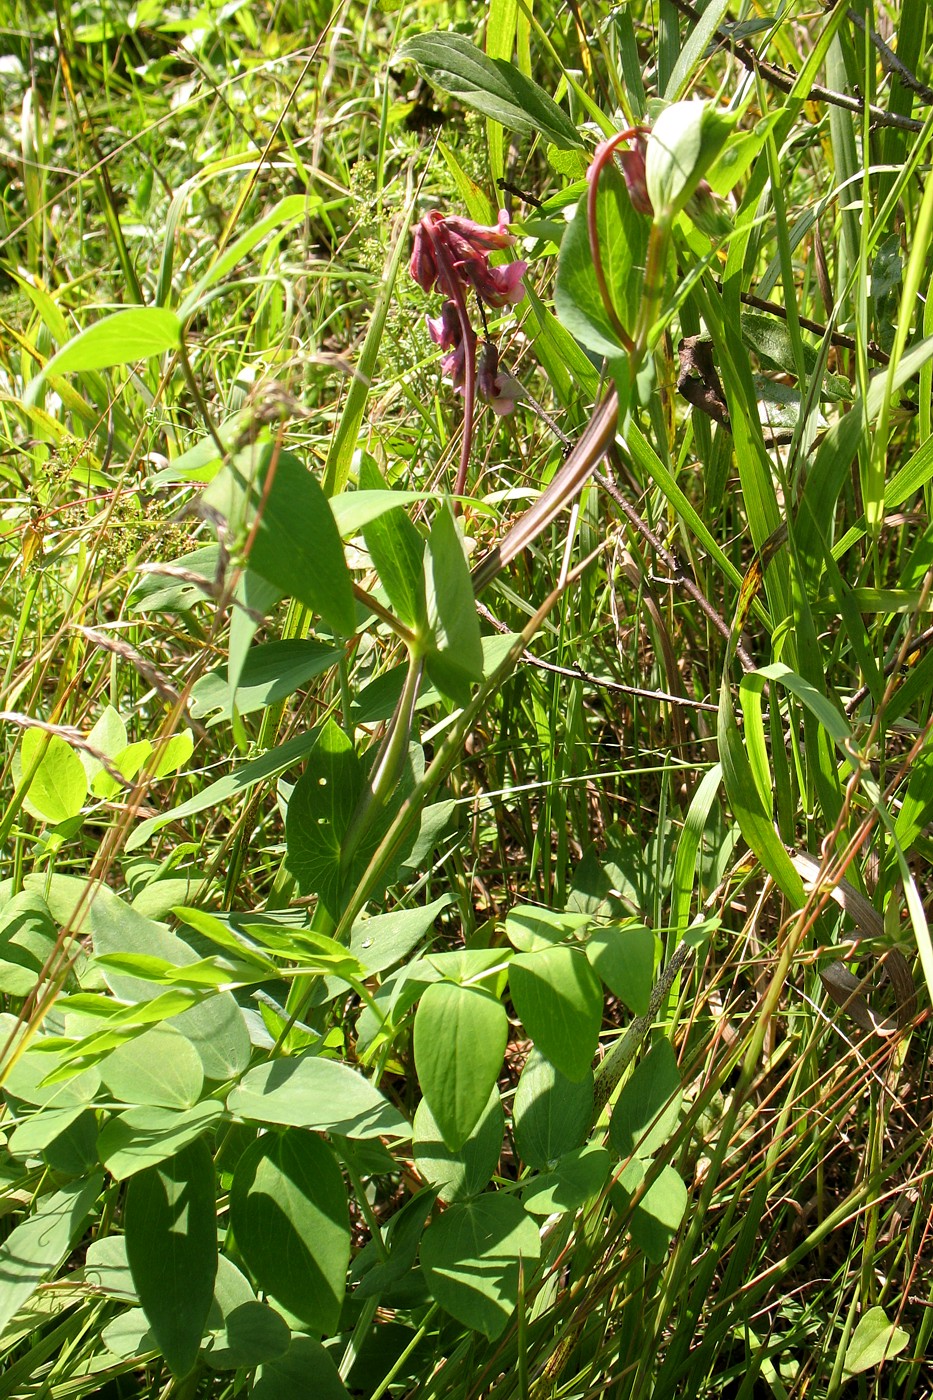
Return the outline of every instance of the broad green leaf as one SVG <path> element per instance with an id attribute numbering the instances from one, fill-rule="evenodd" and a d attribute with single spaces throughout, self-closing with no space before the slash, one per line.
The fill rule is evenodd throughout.
<path id="1" fill-rule="evenodd" d="M 54 1136 L 43 1150 L 42 1155 L 44 1161 L 53 1171 L 69 1178 L 85 1178 L 100 1167 L 100 1161 L 97 1149 L 98 1133 L 97 1114 L 89 1107 L 60 1133 Z"/>
<path id="2" fill-rule="evenodd" d="M 744 176 L 751 165 L 760 154 L 772 130 L 780 118 L 780 111 L 759 119 L 751 130 L 734 133 L 707 172 L 705 177 L 714 193 L 723 196 L 729 193 Z"/>
<path id="3" fill-rule="evenodd" d="M 637 1015 L 645 1015 L 648 1010 L 654 975 L 656 940 L 655 934 L 645 926 L 632 923 L 594 929 L 589 935 L 586 945 L 586 955 L 592 967 L 610 991 Z"/>
<path id="4" fill-rule="evenodd" d="M 557 1212 L 575 1211 L 602 1191 L 608 1182 L 612 1159 L 608 1151 L 594 1143 L 563 1155 L 552 1169 L 532 1179 L 522 1192 L 521 1199 L 524 1209 L 534 1215 L 547 1216 Z"/>
<path id="5" fill-rule="evenodd" d="M 171 612 L 188 612 L 197 602 L 205 602 L 211 599 L 222 562 L 219 544 L 208 544 L 168 562 L 171 568 L 182 571 L 188 577 L 180 579 L 171 575 L 154 572 L 143 574 L 133 584 L 129 605 L 132 612 L 166 611 Z"/>
<path id="6" fill-rule="evenodd" d="M 101 1079 L 116 1099 L 125 1103 L 187 1109 L 193 1106 L 200 1096 L 204 1078 L 201 1060 L 194 1046 L 183 1034 L 169 1023 L 158 1024 L 113 1052 L 100 1066 Z"/>
<path id="7" fill-rule="evenodd" d="M 153 778 L 158 779 L 179 771 L 188 763 L 194 752 L 194 737 L 191 730 L 185 729 L 169 738 L 159 749 L 157 758 L 149 770 Z"/>
<path id="8" fill-rule="evenodd" d="M 505 923 L 505 933 L 509 941 L 518 952 L 531 953 L 557 944 L 570 942 L 574 934 L 585 928 L 590 919 L 586 913 L 570 911 L 557 911 L 535 906 L 522 906 L 518 905 L 509 910 Z"/>
<path id="9" fill-rule="evenodd" d="M 415 1113 L 413 1136 L 413 1154 L 416 1167 L 421 1176 L 435 1188 L 440 1199 L 446 1203 L 477 1195 L 487 1186 L 496 1169 L 502 1149 L 504 1129 L 504 1114 L 498 1090 L 493 1088 L 479 1120 L 464 1143 L 455 1151 L 447 1147 L 426 1100 L 422 1101 Z"/>
<path id="10" fill-rule="evenodd" d="M 432 680 L 441 692 L 459 704 L 467 704 L 471 684 L 482 679 L 484 656 L 472 582 L 461 539 L 448 502 L 437 511 L 428 539 L 425 560 L 425 580 L 427 604 L 427 621 L 431 637 L 431 647 L 427 654 L 427 669 Z"/>
<path id="11" fill-rule="evenodd" d="M 201 1137 L 208 1129 L 217 1126 L 222 1116 L 222 1106 L 209 1099 L 185 1111 L 149 1106 L 132 1108 L 110 1120 L 101 1131 L 98 1140 L 98 1150 L 101 1161 L 115 1179 L 122 1180 L 155 1166 L 174 1156 Z"/>
<path id="12" fill-rule="evenodd" d="M 72 1106 L 45 1108 L 20 1120 L 8 1139 L 7 1147 L 12 1156 L 18 1158 L 37 1156 L 78 1120 L 86 1110 L 82 1104 Z"/>
<path id="13" fill-rule="evenodd" d="M 688 1197 L 685 1184 L 673 1167 L 665 1165 L 635 1207 L 629 1225 L 632 1238 L 653 1263 L 659 1264 L 663 1261 L 671 1240 L 679 1227 L 686 1211 Z"/>
<path id="14" fill-rule="evenodd" d="M 101 1339 L 107 1350 L 123 1360 L 140 1360 L 145 1357 L 158 1352 L 158 1344 L 142 1308 L 137 1306 L 129 1308 L 114 1318 L 102 1329 Z"/>
<path id="15" fill-rule="evenodd" d="M 344 1296 L 346 1272 L 350 1256 L 349 1202 L 340 1167 L 330 1148 L 314 1133 L 291 1129 L 283 1133 L 267 1133 L 250 1146 L 236 1164 L 230 1201 L 231 1219 L 237 1246 L 260 1287 L 313 1330 L 327 1335 L 336 1329 Z"/>
<path id="16" fill-rule="evenodd" d="M 133 1281 L 148 1323 L 168 1366 L 176 1377 L 188 1376 L 195 1365 L 213 1297 L 217 1265 L 217 1235 L 214 1163 L 204 1142 L 194 1142 L 171 1159 L 134 1176 L 128 1188 L 124 1212 L 125 1244 Z"/>
<path id="17" fill-rule="evenodd" d="M 125 724 L 121 716 L 111 705 L 107 705 L 87 736 L 88 742 L 95 749 L 112 760 L 127 747 L 128 738 Z M 83 766 L 89 783 L 102 768 L 101 761 L 83 749 L 78 755 Z"/>
<path id="18" fill-rule="evenodd" d="M 571 1080 L 582 1081 L 588 1076 L 597 1046 L 603 1011 L 602 987 L 582 951 L 561 945 L 532 953 L 516 955 L 509 964 L 509 982 L 513 1003 L 528 1035 L 546 1058 Z"/>
<path id="19" fill-rule="evenodd" d="M 84 901 L 85 882 L 74 877 L 54 876 L 50 885 L 50 898 L 54 895 L 61 923 L 69 923 L 72 910 L 84 908 L 82 927 L 90 930 L 95 954 L 99 957 L 124 954 L 159 957 L 180 968 L 200 961 L 194 950 L 161 924 L 146 918 L 105 886 L 95 888 L 91 902 Z M 250 1061 L 251 1045 L 245 1020 L 231 992 L 220 992 L 207 996 L 191 1009 L 172 1017 L 171 1022 L 197 1049 L 206 1078 L 224 1080 L 242 1071 Z M 120 1000 L 143 1002 L 153 999 L 161 989 L 140 977 L 110 972 L 104 964 L 101 969 L 108 986 Z"/>
<path id="20" fill-rule="evenodd" d="M 294 597 L 316 613 L 340 636 L 352 636 L 357 624 L 350 575 L 345 562 L 342 543 L 330 506 L 315 475 L 292 453 L 277 450 L 270 444 L 263 444 L 241 454 L 218 475 L 202 495 L 203 506 L 224 515 L 232 531 L 249 537 L 249 568 L 286 595 Z"/>
<path id="21" fill-rule="evenodd" d="M 50 376 L 72 371 L 89 371 L 132 363 L 180 348 L 182 343 L 182 321 L 175 313 L 165 308 L 136 306 L 115 312 L 104 317 L 76 335 L 51 358 L 43 370 L 27 387 L 27 402 L 35 403 L 42 385 Z"/>
<path id="22" fill-rule="evenodd" d="M 340 1379 L 336 1364 L 330 1352 L 315 1339 L 300 1335 L 292 1338 L 291 1344 L 285 1356 L 261 1366 L 250 1391 L 250 1400 L 349 1400 L 349 1394 Z"/>
<path id="23" fill-rule="evenodd" d="M 39 973 L 54 949 L 58 938 L 58 930 L 45 900 L 39 891 L 33 888 L 27 888 L 6 899 L 0 918 L 0 991 L 12 996 L 25 996 L 32 992 L 39 979 Z"/>
<path id="24" fill-rule="evenodd" d="M 123 1235 L 99 1236 L 90 1242 L 86 1252 L 83 1273 L 87 1282 L 110 1297 L 122 1301 L 138 1302 L 138 1300 L 130 1269 Z"/>
<path id="25" fill-rule="evenodd" d="M 145 739 L 128 745 L 113 758 L 113 764 L 127 781 L 132 781 L 141 770 L 153 751 L 153 745 L 149 740 Z M 102 768 L 92 780 L 91 789 L 94 795 L 104 800 L 112 800 L 122 789 L 122 784 L 107 770 Z"/>
<path id="26" fill-rule="evenodd" d="M 637 1155 L 643 1159 L 651 1157 L 669 1137 L 678 1124 L 682 1093 L 681 1078 L 674 1051 L 669 1041 L 661 1038 L 640 1062 L 624 1085 L 613 1110 L 610 1128 L 610 1141 L 621 1158 Z"/>
<path id="27" fill-rule="evenodd" d="M 489 58 L 463 35 L 439 32 L 414 36 L 398 50 L 397 59 L 411 59 L 421 66 L 431 83 L 454 96 L 458 101 L 520 134 L 537 135 L 563 150 L 582 147 L 584 143 L 572 122 L 542 88 L 505 60 Z"/>
<path id="28" fill-rule="evenodd" d="M 350 492 L 345 492 L 330 498 L 330 505 L 342 538 L 348 539 L 364 531 L 369 524 L 387 513 L 409 504 L 419 504 L 427 500 L 438 499 L 438 493 L 381 488 L 377 489 L 361 489 Z"/>
<path id="29" fill-rule="evenodd" d="M 264 1362 L 282 1357 L 288 1349 L 291 1338 L 290 1328 L 280 1314 L 267 1304 L 258 1301 L 248 1280 L 230 1260 L 222 1256 L 218 1260 L 213 1300 L 207 1321 L 207 1335 L 205 1339 L 205 1364 L 212 1370 L 236 1369 L 240 1367 L 254 1367 Z"/>
<path id="30" fill-rule="evenodd" d="M 460 986 L 451 982 L 437 982 L 425 990 L 415 1016 L 413 1038 L 415 1064 L 421 1089 L 447 1146 L 452 1152 L 461 1148 L 480 1119 L 501 1070 L 508 1036 L 508 1017 L 502 1002 L 482 988 Z"/>
<path id="31" fill-rule="evenodd" d="M 882 1306 L 876 1306 L 869 1309 L 861 1316 L 852 1335 L 845 1353 L 844 1370 L 846 1375 L 851 1376 L 861 1374 L 899 1355 L 907 1346 L 910 1340 L 908 1332 L 889 1322 Z"/>
<path id="32" fill-rule="evenodd" d="M 245 715 L 267 707 L 285 698 L 339 661 L 343 651 L 313 639 L 270 642 L 250 649 L 241 668 L 235 697 L 231 691 L 226 666 L 222 665 L 202 676 L 191 689 L 191 713 L 196 718 L 206 719 L 209 727 L 231 718 L 235 707 L 238 714 Z"/>
<path id="33" fill-rule="evenodd" d="M 402 507 L 382 513 L 362 527 L 366 546 L 395 614 L 401 622 L 419 634 L 426 626 L 426 607 L 424 573 L 425 541 Z M 365 458 L 360 469 L 360 490 L 379 492 L 385 490 L 385 484 L 375 464 Z"/>
<path id="34" fill-rule="evenodd" d="M 485 1194 L 473 1201 L 453 1205 L 431 1224 L 423 1237 L 420 1260 L 431 1294 L 442 1307 L 460 1322 L 492 1339 L 499 1336 L 516 1311 L 522 1265 L 527 1279 L 531 1271 L 529 1266 L 540 1256 L 540 1241 L 537 1228 L 513 1196 Z"/>
<path id="35" fill-rule="evenodd" d="M 643 272 L 650 220 L 634 209 L 621 173 L 612 165 L 601 171 L 595 204 L 600 255 L 609 296 L 617 316 L 626 332 L 632 336 L 642 295 Z M 593 265 L 587 219 L 587 198 L 584 194 L 562 239 L 553 301 L 562 325 L 593 353 L 614 360 L 624 357 L 624 348 L 604 306 Z"/>
<path id="36" fill-rule="evenodd" d="M 582 1145 L 592 1123 L 594 1100 L 594 1091 L 592 1070 L 577 1082 L 567 1078 L 546 1059 L 539 1049 L 533 1048 L 521 1074 L 513 1103 L 513 1127 L 516 1148 L 522 1161 L 540 1170 Z"/>
<path id="37" fill-rule="evenodd" d="M 334 721 L 328 719 L 291 795 L 286 818 L 287 868 L 295 878 L 301 893 L 316 892 L 334 917 L 338 916 L 345 871 L 342 867 L 342 847 L 365 783 L 363 769 L 351 740 Z"/>
<path id="38" fill-rule="evenodd" d="M 85 1106 L 94 1099 L 100 1084 L 100 1077 L 96 1068 L 92 1066 L 75 1075 L 48 1083 L 43 1082 L 67 1064 L 67 1051 L 55 1049 L 41 1049 L 44 1038 L 40 1036 L 17 1059 L 6 1072 L 3 1085 L 4 1091 L 17 1099 L 46 1108 L 62 1109 Z M 0 1034 L 5 1042 L 10 1034 L 19 1029 L 19 1024 L 9 1012 L 0 1019 Z"/>
<path id="39" fill-rule="evenodd" d="M 80 1236 L 102 1186 L 102 1176 L 94 1175 L 83 1181 L 73 1184 L 50 1196 L 40 1197 L 35 1212 L 12 1230 L 0 1247 L 0 1332 L 4 1329 L 40 1284 L 57 1270 Z"/>
<path id="40" fill-rule="evenodd" d="M 250 1070 L 227 1097 L 227 1109 L 238 1117 L 258 1122 L 330 1131 L 352 1138 L 386 1136 L 405 1139 L 410 1136 L 410 1126 L 368 1080 L 344 1064 L 308 1053 L 291 1059 L 276 1060 Z"/>
<path id="41" fill-rule="evenodd" d="M 360 921 L 351 929 L 350 948 L 369 974 L 381 973 L 408 956 L 413 950 L 433 929 L 438 916 L 452 901 L 452 895 L 446 894 L 426 906 L 409 909 L 401 909 Z"/>
<path id="42" fill-rule="evenodd" d="M 87 792 L 87 776 L 77 752 L 59 735 L 50 736 L 36 727 L 24 730 L 20 747 L 20 768 L 24 776 L 30 772 L 34 763 L 39 762 L 25 799 L 25 806 L 35 816 L 56 825 L 80 815 Z"/>

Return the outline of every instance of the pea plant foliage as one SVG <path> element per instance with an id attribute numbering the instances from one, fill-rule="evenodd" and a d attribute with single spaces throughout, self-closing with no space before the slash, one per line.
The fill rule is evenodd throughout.
<path id="1" fill-rule="evenodd" d="M 794 850 L 791 788 L 804 787 L 814 829 L 849 835 L 847 783 L 859 767 L 853 717 L 830 701 L 814 615 L 826 611 L 841 557 L 824 524 L 853 456 L 859 456 L 868 540 L 890 504 L 864 429 L 888 421 L 930 359 L 927 340 L 892 343 L 886 374 L 853 387 L 801 338 L 798 325 L 740 305 L 737 287 L 763 221 L 745 190 L 791 132 L 811 77 L 770 113 L 748 115 L 754 91 L 686 98 L 689 53 L 660 98 L 619 120 L 564 84 L 556 95 L 495 49 L 440 31 L 409 38 L 391 61 L 486 124 L 492 151 L 546 149 L 562 186 L 551 206 L 501 212 L 448 148 L 449 202 L 406 207 L 323 459 L 304 453 L 286 408 L 215 421 L 198 385 L 201 327 L 246 260 L 286 244 L 308 212 L 305 197 L 286 193 L 178 292 L 167 245 L 158 292 L 98 317 L 37 362 L 15 410 L 42 426 L 174 376 L 204 432 L 160 470 L 197 526 L 195 547 L 134 572 L 114 664 L 144 646 L 148 628 L 187 630 L 199 639 L 199 662 L 168 699 L 169 723 L 133 743 L 117 704 L 102 703 L 92 725 L 25 724 L 17 749 L 5 839 L 24 821 L 45 832 L 36 867 L 11 874 L 0 912 L 5 1174 L 17 1218 L 0 1247 L 0 1394 L 208 1396 L 548 1395 L 570 1359 L 585 1372 L 583 1291 L 611 1257 L 636 1296 L 669 1300 L 681 1285 L 667 1261 L 676 1240 L 700 1238 L 705 1178 L 683 1149 L 732 1073 L 741 1078 L 730 1129 L 751 1087 L 767 1028 L 718 1066 L 707 1098 L 696 1102 L 677 1029 L 683 979 L 717 927 L 696 891 L 736 848 L 763 873 L 774 896 L 835 938 Z M 717 757 L 687 794 L 666 848 L 649 851 L 619 824 L 571 851 L 547 898 L 513 898 L 484 921 L 467 916 L 471 797 L 459 774 L 465 749 L 534 642 L 590 592 L 597 541 L 548 575 L 547 589 L 494 628 L 487 605 L 514 565 L 530 594 L 528 551 L 547 551 L 601 474 L 647 480 L 675 504 L 737 597 L 703 741 Z M 408 488 L 366 441 L 367 393 L 397 303 L 418 320 L 454 430 L 445 468 Z M 675 325 L 695 336 L 692 387 L 697 441 L 732 432 L 759 571 L 744 577 L 674 482 L 658 385 Z M 590 404 L 545 483 L 497 520 L 479 490 L 481 445 L 535 408 L 531 380 Z M 784 427 L 800 476 L 776 485 L 749 355 L 800 381 Z M 917 791 L 880 861 L 882 884 L 902 889 L 928 981 L 933 964 L 905 848 L 926 817 Z M 889 1361 L 909 1340 L 880 1304 L 846 1332 L 850 1373 Z M 767 669 L 739 668 L 748 621 L 786 634 Z M 218 742 L 227 761 L 163 803 L 168 782 Z M 76 858 L 89 811 L 112 815 L 91 865 Z M 669 1361 L 671 1382 L 687 1374 L 691 1293 Z M 243 898 L 251 841 L 264 843 L 262 898 Z M 704 841 L 726 802 L 735 819 L 717 857 Z M 858 399 L 810 453 L 821 410 Z M 791 923 L 775 957 L 793 956 L 804 926 Z M 523 317 L 526 359 L 515 364 L 518 318 Z M 211 820 L 213 859 L 196 835 Z M 25 1384 L 53 1367 L 47 1391 Z M 287 709 L 304 688 L 316 703 Z"/>

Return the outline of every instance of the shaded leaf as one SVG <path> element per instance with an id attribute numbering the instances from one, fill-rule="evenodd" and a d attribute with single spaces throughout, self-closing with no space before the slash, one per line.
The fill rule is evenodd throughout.
<path id="1" fill-rule="evenodd" d="M 98 1174 L 49 1196 L 41 1197 L 35 1212 L 12 1230 L 0 1247 L 0 1332 L 4 1329 L 40 1284 L 60 1266 L 82 1231 L 102 1186 L 102 1177 Z"/>
<path id="2" fill-rule="evenodd" d="M 660 1039 L 640 1062 L 624 1085 L 613 1110 L 610 1128 L 610 1139 L 615 1149 L 623 1159 L 636 1154 L 643 1159 L 651 1157 L 676 1128 L 682 1099 L 681 1077 L 673 1048 L 668 1040 Z"/>
<path id="3" fill-rule="evenodd" d="M 295 1336 L 285 1356 L 261 1366 L 250 1392 L 250 1400 L 349 1400 L 349 1395 L 340 1378 L 336 1365 L 329 1352 L 315 1339 L 304 1336 Z"/>
<path id="4" fill-rule="evenodd" d="M 341 1170 L 330 1148 L 316 1134 L 292 1129 L 262 1136 L 242 1155 L 235 1169 L 230 1204 L 232 1223 L 238 1247 L 260 1287 L 316 1332 L 331 1333 L 337 1326 L 345 1290 L 345 1278 L 350 1255 L 349 1204 Z"/>
<path id="5" fill-rule="evenodd" d="M 205 1143 L 198 1141 L 185 1148 L 172 1159 L 135 1175 L 128 1188 L 124 1216 L 126 1250 L 133 1281 L 149 1325 L 169 1368 L 177 1377 L 188 1375 L 195 1365 L 212 1300 L 217 1266 L 217 1238 L 214 1165 Z"/>
<path id="6" fill-rule="evenodd" d="M 486 1194 L 471 1202 L 453 1205 L 430 1225 L 422 1241 L 421 1262 L 432 1296 L 458 1321 L 491 1339 L 500 1335 L 516 1310 L 522 1262 L 528 1272 L 528 1265 L 540 1256 L 540 1241 L 537 1228 L 512 1196 Z"/>
<path id="7" fill-rule="evenodd" d="M 399 59 L 412 59 L 422 67 L 431 82 L 466 105 L 512 130 L 527 135 L 539 135 L 560 149 L 580 148 L 584 143 L 572 122 L 542 88 L 505 60 L 489 58 L 463 35 L 437 32 L 415 36 L 407 41 L 397 53 Z"/>
<path id="8" fill-rule="evenodd" d="M 532 1179 L 522 1192 L 521 1199 L 524 1209 L 534 1215 L 546 1216 L 556 1212 L 575 1211 L 603 1190 L 608 1180 L 612 1159 L 609 1152 L 595 1143 L 568 1153 L 559 1159 L 552 1169 Z"/>
<path id="9" fill-rule="evenodd" d="M 541 1170 L 582 1144 L 591 1126 L 594 1106 L 594 1087 L 592 1070 L 577 1082 L 569 1079 L 553 1066 L 538 1049 L 534 1047 L 523 1069 L 513 1103 L 513 1126 L 516 1148 L 523 1162 Z"/>
<path id="10" fill-rule="evenodd" d="M 448 1147 L 426 1101 L 422 1101 L 415 1114 L 413 1152 L 416 1167 L 422 1177 L 435 1188 L 440 1199 L 447 1203 L 477 1195 L 487 1186 L 497 1167 L 502 1149 L 504 1130 L 504 1114 L 498 1090 L 493 1088 L 480 1118 L 465 1142 L 455 1152 Z"/>

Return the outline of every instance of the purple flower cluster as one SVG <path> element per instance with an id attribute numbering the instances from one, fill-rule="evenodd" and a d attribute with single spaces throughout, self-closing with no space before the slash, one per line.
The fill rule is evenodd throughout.
<path id="1" fill-rule="evenodd" d="M 481 319 L 483 306 L 498 309 L 521 302 L 525 294 L 523 279 L 528 264 L 520 260 L 494 267 L 489 264 L 490 252 L 514 246 L 515 236 L 508 232 L 509 216 L 505 210 L 500 210 L 496 227 L 483 226 L 463 217 L 442 215 L 438 210 L 429 211 L 415 228 L 410 270 L 412 277 L 425 292 L 440 291 L 446 299 L 437 318 L 428 318 L 429 333 L 437 345 L 446 352 L 441 362 L 442 370 L 461 393 L 476 366 L 477 336 L 467 313 L 466 297 L 474 291 L 480 304 Z M 476 379 L 480 395 L 501 415 L 512 411 L 518 386 L 509 377 L 498 372 L 498 354 L 494 345 L 485 337 Z"/>

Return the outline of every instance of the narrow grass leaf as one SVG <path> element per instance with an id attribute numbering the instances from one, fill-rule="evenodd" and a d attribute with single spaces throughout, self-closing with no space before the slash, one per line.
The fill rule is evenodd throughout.
<path id="1" fill-rule="evenodd" d="M 75 336 L 50 359 L 41 373 L 27 387 L 27 402 L 35 402 L 41 388 L 50 376 L 73 371 L 88 371 L 135 363 L 180 347 L 182 343 L 182 319 L 172 311 L 162 307 L 131 307 L 105 316 Z"/>

